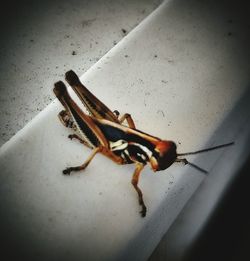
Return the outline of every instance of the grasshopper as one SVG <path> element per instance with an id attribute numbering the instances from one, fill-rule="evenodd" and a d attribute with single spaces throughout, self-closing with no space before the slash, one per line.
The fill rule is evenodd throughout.
<path id="1" fill-rule="evenodd" d="M 57 115 L 64 126 L 72 129 L 76 132 L 68 136 L 71 139 L 77 139 L 83 144 L 92 149 L 92 153 L 82 165 L 74 167 L 70 167 L 63 170 L 63 174 L 68 175 L 73 171 L 79 171 L 86 168 L 97 153 L 101 153 L 109 158 L 118 164 L 135 164 L 135 170 L 133 174 L 131 182 L 137 193 L 141 210 L 140 212 L 142 217 L 146 216 L 147 209 L 143 199 L 143 194 L 141 190 L 138 186 L 139 178 L 142 171 L 148 162 L 154 172 L 164 170 L 171 166 L 175 162 L 182 162 L 190 165 L 205 173 L 208 172 L 197 166 L 191 163 L 180 156 L 199 153 L 227 146 L 233 144 L 232 142 L 207 149 L 193 152 L 177 154 L 176 145 L 173 141 L 161 139 L 136 129 L 134 122 L 130 114 L 126 113 L 120 117 L 120 113 L 116 111 L 113 112 L 105 105 L 84 86 L 76 74 L 72 70 L 65 73 L 65 78 L 68 83 L 73 89 L 89 112 L 90 116 L 83 112 L 70 96 L 64 83 L 61 81 L 55 83 L 53 91 L 65 109 Z M 125 120 L 128 126 L 124 125 Z"/>

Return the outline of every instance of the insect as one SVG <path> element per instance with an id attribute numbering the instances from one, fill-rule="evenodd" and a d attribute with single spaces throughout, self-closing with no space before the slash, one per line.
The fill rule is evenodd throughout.
<path id="1" fill-rule="evenodd" d="M 175 162 L 182 162 L 190 165 L 205 173 L 208 173 L 201 168 L 189 162 L 186 158 L 182 158 L 182 156 L 199 153 L 231 145 L 233 142 L 198 151 L 178 154 L 176 145 L 173 141 L 161 139 L 136 129 L 134 122 L 130 114 L 126 113 L 121 116 L 117 110 L 113 112 L 88 90 L 81 82 L 77 75 L 72 70 L 65 73 L 66 80 L 76 93 L 89 112 L 90 116 L 83 112 L 70 96 L 64 83 L 61 81 L 55 83 L 53 91 L 65 109 L 58 114 L 59 118 L 63 125 L 74 130 L 76 132 L 68 136 L 71 139 L 77 139 L 83 144 L 92 149 L 92 153 L 82 165 L 74 167 L 70 167 L 63 170 L 63 174 L 68 175 L 73 171 L 79 171 L 86 168 L 97 153 L 101 153 L 109 158 L 118 164 L 135 164 L 135 170 L 133 174 L 131 182 L 137 193 L 141 210 L 140 212 L 142 217 L 146 216 L 147 209 L 143 199 L 143 194 L 141 190 L 138 186 L 139 178 L 142 171 L 146 164 L 149 163 L 153 171 L 157 171 L 164 170 L 170 166 Z M 123 125 L 125 120 L 128 126 Z"/>

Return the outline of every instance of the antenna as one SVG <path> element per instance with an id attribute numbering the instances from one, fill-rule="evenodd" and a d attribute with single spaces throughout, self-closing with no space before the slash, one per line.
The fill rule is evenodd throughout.
<path id="1" fill-rule="evenodd" d="M 228 143 L 212 147 L 205 149 L 200 150 L 192 152 L 180 153 L 177 154 L 177 156 L 181 156 L 192 155 L 201 153 L 222 148 L 229 146 L 234 145 L 234 142 L 229 142 L 231 143 Z M 208 173 L 208 171 L 190 162 L 186 159 L 185 158 L 181 159 L 178 159 L 177 157 L 176 162 L 182 162 L 186 165 L 187 164 L 198 170 L 207 175 Z"/>
<path id="2" fill-rule="evenodd" d="M 229 142 L 231 143 L 228 143 L 220 145 L 213 147 L 212 147 L 205 149 L 200 150 L 192 152 L 180 153 L 177 154 L 177 156 L 181 156 L 192 155 L 201 153 L 209 151 L 218 149 L 229 146 L 234 145 L 234 142 Z"/>

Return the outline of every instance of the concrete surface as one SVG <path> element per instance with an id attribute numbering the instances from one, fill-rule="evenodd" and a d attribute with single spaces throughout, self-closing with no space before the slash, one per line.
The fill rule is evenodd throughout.
<path id="1" fill-rule="evenodd" d="M 136 1 L 130 0 L 126 1 L 116 0 L 103 1 L 99 0 L 47 1 L 25 0 L 27 1 L 9 1 L 1 5 L 0 16 L 0 58 L 0 110 L 1 114 L 0 127 L 0 146 L 9 139 L 19 130 L 23 127 L 54 99 L 51 89 L 54 82 L 72 67 L 80 76 L 97 61 L 160 4 L 161 0 L 142 0 Z"/>

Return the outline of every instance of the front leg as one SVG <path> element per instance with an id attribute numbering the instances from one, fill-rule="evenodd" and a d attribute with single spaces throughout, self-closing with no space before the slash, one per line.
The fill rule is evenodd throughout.
<path id="1" fill-rule="evenodd" d="M 142 210 L 140 212 L 142 217 L 144 217 L 146 216 L 146 212 L 147 210 L 143 200 L 143 194 L 141 190 L 138 186 L 139 178 L 141 172 L 144 167 L 144 165 L 140 163 L 136 163 L 136 168 L 132 178 L 131 182 L 138 194 L 139 203 L 142 207 Z"/>
<path id="2" fill-rule="evenodd" d="M 79 166 L 66 168 L 67 169 L 63 170 L 63 174 L 67 175 L 71 175 L 69 174 L 73 171 L 77 171 L 84 170 L 89 164 L 94 157 L 99 151 L 100 153 L 100 147 L 98 147 L 94 149 L 89 157 L 83 164 Z"/>
<path id="3" fill-rule="evenodd" d="M 208 171 L 190 162 L 185 158 L 178 158 L 174 161 L 176 162 L 180 162 L 185 164 L 183 165 L 187 165 L 187 164 L 200 171 L 204 173 L 204 174 L 208 174 Z"/>

